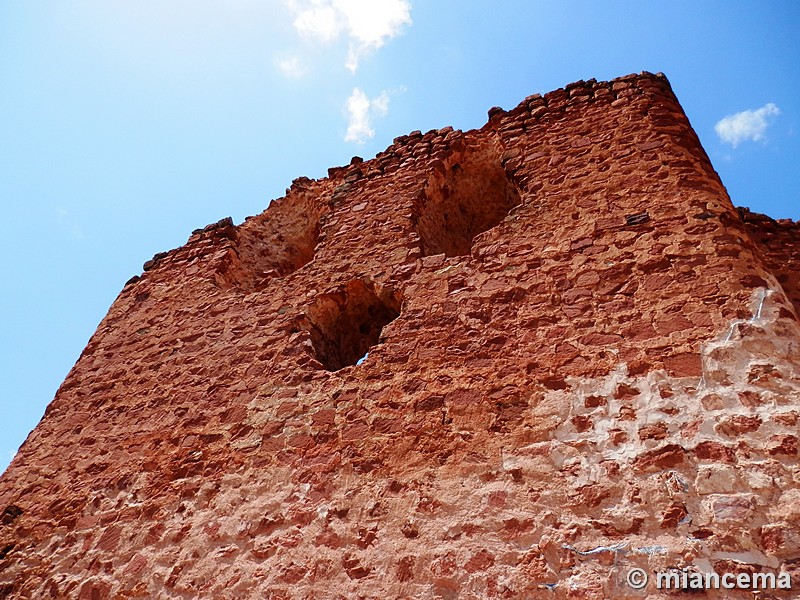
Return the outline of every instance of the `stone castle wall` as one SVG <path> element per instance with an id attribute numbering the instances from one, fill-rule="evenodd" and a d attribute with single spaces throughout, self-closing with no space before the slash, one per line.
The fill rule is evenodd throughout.
<path id="1" fill-rule="evenodd" d="M 542 96 L 531 96 L 511 111 L 492 109 L 483 128 L 465 133 L 451 128 L 403 136 L 373 159 L 331 169 L 324 180 L 299 179 L 263 213 L 235 227 L 228 219 L 195 232 L 182 248 L 158 255 L 126 285 L 0 483 L 0 598 L 470 598 L 644 598 L 623 583 L 627 569 L 679 567 L 775 573 L 797 569 L 800 513 L 797 424 L 800 403 L 798 226 L 735 210 L 664 76 L 644 73 L 607 82 L 579 82 Z M 728 590 L 707 597 L 737 598 Z"/>

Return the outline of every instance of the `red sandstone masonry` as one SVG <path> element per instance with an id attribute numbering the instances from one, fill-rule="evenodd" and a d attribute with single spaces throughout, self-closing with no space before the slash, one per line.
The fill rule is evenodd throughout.
<path id="1" fill-rule="evenodd" d="M 797 340 L 797 225 L 736 212 L 664 76 L 644 73 L 607 82 L 578 82 L 505 111 L 494 108 L 482 129 L 462 133 L 451 128 L 402 136 L 374 159 L 334 168 L 324 180 L 296 179 L 283 199 L 236 227 L 228 219 L 194 232 L 186 245 L 148 260 L 143 274 L 126 285 L 0 484 L 0 597 L 160 598 L 539 597 L 627 597 L 610 566 L 647 560 L 650 567 L 734 558 L 751 569 L 777 569 L 796 558 L 800 543 L 796 510 L 798 385 Z M 575 551 L 622 544 L 629 549 L 598 553 L 596 563 Z"/>
<path id="2" fill-rule="evenodd" d="M 739 212 L 752 239 L 756 243 L 765 263 L 774 275 L 793 304 L 796 312 L 800 315 L 800 243 L 800 224 L 787 219 L 777 221 L 769 217 L 751 212 L 745 208 L 738 208 Z"/>

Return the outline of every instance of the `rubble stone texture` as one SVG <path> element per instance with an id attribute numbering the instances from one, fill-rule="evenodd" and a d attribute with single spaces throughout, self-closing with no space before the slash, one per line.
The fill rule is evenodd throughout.
<path id="1" fill-rule="evenodd" d="M 797 465 L 800 400 L 800 224 L 772 219 L 734 207 L 664 76 L 644 73 L 606 82 L 584 81 L 526 100 L 512 110 L 491 109 L 486 126 L 468 133 L 449 128 L 403 136 L 372 160 L 355 159 L 319 181 L 301 177 L 263 213 L 235 227 L 228 219 L 194 232 L 185 246 L 157 256 L 125 286 L 38 424 L 0 481 L 0 598 L 676 598 L 684 592 L 635 591 L 624 584 L 628 569 L 694 568 L 702 571 L 789 574 L 800 588 L 800 470 Z M 705 598 L 752 598 L 752 592 L 710 590 Z M 795 597 L 779 589 L 764 597 Z"/>

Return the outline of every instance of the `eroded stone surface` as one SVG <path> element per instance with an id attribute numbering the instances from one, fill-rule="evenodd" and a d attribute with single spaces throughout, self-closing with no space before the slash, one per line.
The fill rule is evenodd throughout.
<path id="1" fill-rule="evenodd" d="M 511 111 L 492 109 L 488 125 L 469 133 L 447 129 L 403 136 L 374 159 L 332 169 L 323 180 L 300 179 L 262 214 L 236 227 L 228 219 L 195 232 L 182 248 L 158 255 L 124 288 L 37 426 L 0 481 L 0 597 L 19 598 L 385 598 L 673 598 L 681 594 L 633 591 L 623 583 L 628 568 L 792 573 L 796 587 L 800 536 L 798 432 L 798 225 L 735 210 L 664 77 L 644 74 L 606 82 L 581 82 L 524 101 Z M 723 589 L 706 597 L 753 597 Z"/>

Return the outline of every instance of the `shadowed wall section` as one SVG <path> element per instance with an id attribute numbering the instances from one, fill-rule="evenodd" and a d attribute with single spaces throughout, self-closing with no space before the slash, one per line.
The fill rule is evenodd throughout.
<path id="1" fill-rule="evenodd" d="M 361 280 L 352 280 L 336 291 L 319 295 L 308 309 L 308 322 L 307 326 L 316 358 L 328 371 L 336 371 L 344 367 L 354 365 L 379 341 L 382 328 L 400 315 L 400 300 L 389 291 L 385 291 L 380 298 L 371 285 Z"/>
<path id="2" fill-rule="evenodd" d="M 501 165 L 500 151 L 493 139 L 487 139 L 434 162 L 433 171 L 417 203 L 417 228 L 424 255 L 464 256 L 469 254 L 475 236 L 492 228 L 501 222 L 513 207 L 520 203 L 520 194 Z"/>
<path id="3" fill-rule="evenodd" d="M 302 177 L 294 182 L 286 197 L 272 202 L 267 210 L 260 215 L 248 219 L 238 230 L 237 251 L 240 271 L 238 285 L 246 289 L 263 288 L 270 278 L 287 276 L 313 260 L 320 233 L 322 217 L 330 210 L 329 198 L 319 195 L 311 181 Z"/>

